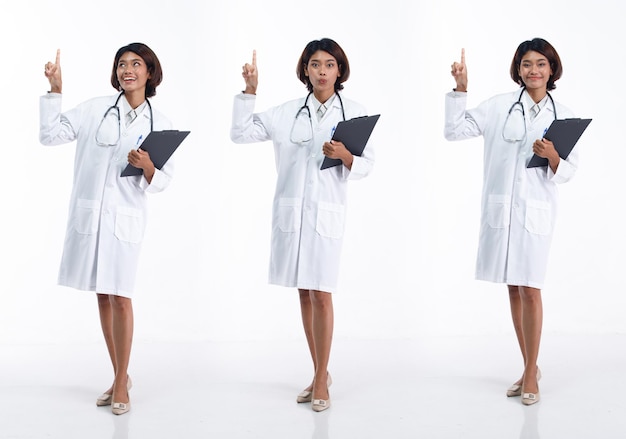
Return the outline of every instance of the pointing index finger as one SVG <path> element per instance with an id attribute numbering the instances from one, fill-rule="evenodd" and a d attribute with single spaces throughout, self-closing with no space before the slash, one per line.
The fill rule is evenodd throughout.
<path id="1" fill-rule="evenodd" d="M 465 50 L 466 49 L 462 48 L 461 55 L 461 64 L 465 65 Z"/>
<path id="2" fill-rule="evenodd" d="M 57 49 L 55 63 L 56 65 L 60 65 L 60 49 Z"/>
<path id="3" fill-rule="evenodd" d="M 253 50 L 252 62 L 252 66 L 256 68 L 256 50 Z"/>

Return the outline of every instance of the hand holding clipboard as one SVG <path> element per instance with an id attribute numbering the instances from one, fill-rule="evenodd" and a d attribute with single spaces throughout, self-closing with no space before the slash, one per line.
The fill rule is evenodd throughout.
<path id="1" fill-rule="evenodd" d="M 332 136 L 332 139 L 343 143 L 350 153 L 356 156 L 361 156 L 369 138 L 380 116 L 379 114 L 377 115 L 359 117 L 339 122 Z M 320 170 L 341 165 L 342 161 L 339 159 L 332 159 L 328 157 L 324 157 Z"/>
<path id="2" fill-rule="evenodd" d="M 542 137 L 552 142 L 559 155 L 562 159 L 566 159 L 589 124 L 592 119 L 586 119 L 573 118 L 569 119 L 560 119 L 554 120 Z M 539 156 L 534 153 L 526 168 L 548 166 L 548 160 Z"/>
<path id="3" fill-rule="evenodd" d="M 141 150 L 148 152 L 150 158 L 157 169 L 161 169 L 174 152 L 191 131 L 163 130 L 165 131 L 152 131 L 146 138 L 140 146 Z M 138 175 L 143 175 L 143 170 L 128 164 L 121 174 L 122 177 Z"/>

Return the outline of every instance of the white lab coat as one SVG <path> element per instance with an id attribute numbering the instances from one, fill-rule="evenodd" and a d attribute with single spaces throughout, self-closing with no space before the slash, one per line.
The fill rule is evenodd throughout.
<path id="1" fill-rule="evenodd" d="M 484 155 L 483 184 L 479 243 L 476 272 L 476 279 L 542 289 L 544 282 L 557 209 L 558 194 L 557 184 L 570 180 L 575 173 L 578 161 L 578 152 L 575 147 L 566 160 L 561 160 L 555 175 L 549 167 L 525 168 L 532 155 L 532 144 L 537 139 L 542 138 L 544 131 L 554 119 L 554 109 L 549 99 L 531 123 L 530 116 L 531 97 L 524 91 L 522 97 L 526 118 L 527 132 L 526 140 L 513 143 L 505 141 L 502 136 L 503 126 L 510 107 L 520 97 L 520 89 L 513 92 L 495 96 L 471 110 L 466 110 L 467 93 L 450 92 L 446 95 L 444 136 L 449 140 L 460 140 L 482 135 L 484 139 Z M 574 117 L 570 110 L 556 102 L 557 115 L 559 119 Z"/>
<path id="2" fill-rule="evenodd" d="M 124 113 L 131 109 L 125 98 L 121 98 L 118 104 L 122 116 L 120 142 L 115 146 L 99 146 L 95 140 L 96 130 L 107 109 L 114 104 L 117 96 L 96 98 L 89 100 L 66 112 L 61 114 L 62 99 L 60 94 L 51 93 L 40 97 L 40 142 L 45 145 L 56 145 L 76 141 L 73 187 L 70 202 L 67 228 L 58 280 L 59 284 L 81 290 L 131 297 L 134 287 L 139 254 L 147 217 L 146 192 L 161 192 L 169 183 L 173 170 L 171 158 L 161 171 L 156 170 L 150 185 L 143 176 L 120 177 L 121 173 L 128 163 L 127 156 L 129 151 L 136 148 L 150 132 L 150 113 L 148 105 L 127 128 L 124 122 Z M 154 130 L 172 129 L 170 122 L 155 109 L 154 114 Z"/>
<path id="3" fill-rule="evenodd" d="M 312 98 L 308 98 L 314 139 L 307 145 L 294 144 L 290 140 L 290 134 L 296 114 L 304 103 L 305 98 L 293 100 L 262 113 L 254 113 L 255 96 L 243 94 L 235 95 L 231 131 L 231 140 L 236 143 L 248 143 L 272 140 L 274 145 L 277 180 L 273 206 L 271 249 L 269 273 L 269 282 L 277 285 L 329 292 L 335 292 L 338 281 L 340 255 L 346 217 L 347 191 L 347 181 L 364 177 L 371 171 L 373 164 L 373 149 L 369 144 L 360 158 L 355 156 L 351 171 L 343 165 L 323 170 L 319 170 L 323 159 L 322 144 L 330 139 L 333 129 L 342 118 L 340 101 L 336 96 L 323 118 L 318 122 Z M 353 101 L 343 98 L 346 120 L 366 114 L 365 109 Z"/>

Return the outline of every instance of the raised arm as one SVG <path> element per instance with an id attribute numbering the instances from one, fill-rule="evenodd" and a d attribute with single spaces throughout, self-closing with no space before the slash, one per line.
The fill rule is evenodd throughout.
<path id="1" fill-rule="evenodd" d="M 482 135 L 482 123 L 485 109 L 482 105 L 474 109 L 466 111 L 468 77 L 465 56 L 465 49 L 462 49 L 460 62 L 454 62 L 451 66 L 451 75 L 455 78 L 456 86 L 453 92 L 446 93 L 445 104 L 445 116 L 444 137 L 449 140 L 460 140 L 475 137 Z"/>
<path id="2" fill-rule="evenodd" d="M 60 49 L 57 49 L 55 63 L 47 62 L 45 65 L 44 75 L 48 78 L 51 88 L 50 92 L 57 93 L 62 93 L 62 80 L 60 60 Z"/>

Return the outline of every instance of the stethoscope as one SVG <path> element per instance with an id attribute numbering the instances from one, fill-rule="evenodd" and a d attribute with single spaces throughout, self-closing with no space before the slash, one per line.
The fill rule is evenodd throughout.
<path id="1" fill-rule="evenodd" d="M 297 111 L 290 133 L 290 142 L 298 144 L 307 144 L 312 138 L 313 134 L 311 114 L 310 109 L 308 106 L 308 100 L 312 93 L 313 92 L 309 92 L 305 99 L 303 106 Z M 346 120 L 343 102 L 339 93 L 335 93 L 340 103 L 342 113 L 342 117 L 344 121 Z M 305 121 L 304 127 L 301 126 L 297 128 L 296 127 L 304 124 L 298 124 L 298 119 L 305 119 L 300 117 L 300 116 L 306 114 L 308 117 L 308 125 Z M 294 133 L 296 134 L 294 139 Z"/>
<path id="2" fill-rule="evenodd" d="M 523 94 L 527 87 L 523 87 L 520 93 L 517 101 L 513 103 L 508 111 L 503 127 L 502 132 L 502 137 L 505 141 L 510 142 L 525 141 L 527 132 L 526 120 L 524 107 L 521 100 Z M 521 114 L 523 122 L 524 132 L 522 138 L 517 138 L 520 136 L 509 136 L 505 134 L 511 113 L 515 110 L 518 105 L 521 110 Z M 554 112 L 554 119 L 557 120 L 557 112 L 555 103 L 550 93 L 546 92 L 552 104 Z"/>
<path id="3" fill-rule="evenodd" d="M 95 136 L 96 143 L 100 146 L 106 146 L 108 147 L 117 145 L 121 135 L 121 116 L 118 104 L 124 92 L 122 91 L 118 96 L 114 104 L 106 110 L 97 128 Z M 103 139 L 110 130 L 111 126 L 105 126 L 104 135 L 102 128 L 103 124 L 110 125 L 111 123 L 104 122 L 114 118 L 114 122 L 117 126 L 117 136 L 113 142 L 109 139 Z M 150 114 L 150 132 L 153 132 L 153 113 L 150 101 L 146 98 L 146 102 L 149 108 Z"/>

